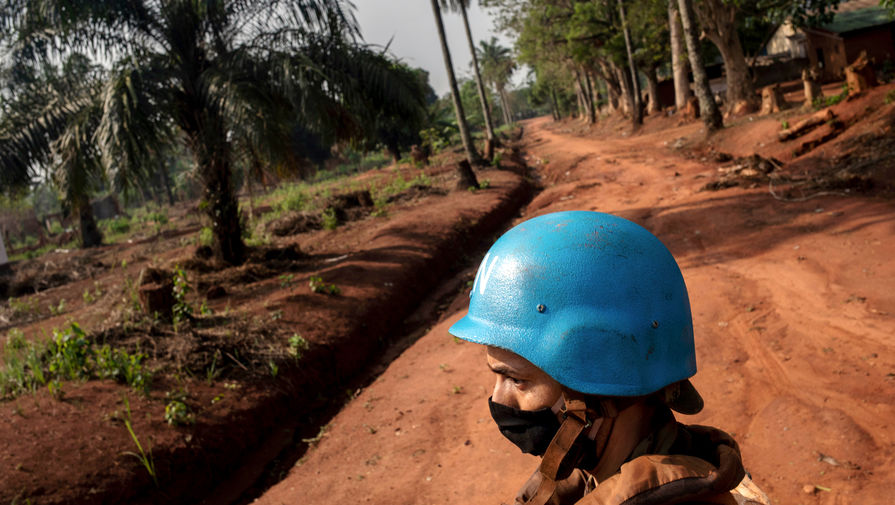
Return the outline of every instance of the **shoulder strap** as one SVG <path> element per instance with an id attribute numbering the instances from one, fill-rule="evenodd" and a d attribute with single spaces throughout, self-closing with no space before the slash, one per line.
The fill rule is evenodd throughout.
<path id="1" fill-rule="evenodd" d="M 595 411 L 588 409 L 587 405 L 583 398 L 564 392 L 565 407 L 562 412 L 564 419 L 559 429 L 546 450 L 538 469 L 542 479 L 536 491 L 526 500 L 524 505 L 543 505 L 547 503 L 556 490 L 557 482 L 569 476 L 581 456 L 581 444 L 576 445 L 576 441 L 592 426 L 595 419 L 600 417 Z M 598 454 L 604 449 L 611 432 L 611 428 L 614 423 L 614 417 L 605 417 L 600 427 L 596 438 Z"/>

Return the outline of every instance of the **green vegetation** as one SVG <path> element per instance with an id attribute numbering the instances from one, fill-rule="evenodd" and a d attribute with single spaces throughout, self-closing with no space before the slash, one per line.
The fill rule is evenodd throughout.
<path id="1" fill-rule="evenodd" d="M 841 92 L 838 94 L 825 97 L 821 96 L 816 98 L 813 104 L 814 109 L 819 109 L 832 106 L 837 104 L 848 97 L 849 89 L 847 84 L 843 83 Z"/>
<path id="2" fill-rule="evenodd" d="M 334 296 L 341 294 L 341 289 L 334 284 L 325 284 L 322 278 L 318 276 L 311 276 L 309 282 L 309 286 L 312 292 L 325 294 Z"/>
<path id="3" fill-rule="evenodd" d="M 173 290 L 174 304 L 172 309 L 173 323 L 176 329 L 179 324 L 191 318 L 193 313 L 193 309 L 186 299 L 187 295 L 191 290 L 187 277 L 183 269 L 178 266 L 174 269 L 173 280 Z"/>
<path id="4" fill-rule="evenodd" d="M 40 309 L 36 297 L 32 296 L 30 297 L 8 298 L 8 305 L 14 318 L 36 316 L 40 314 Z"/>
<path id="5" fill-rule="evenodd" d="M 170 425 L 175 426 L 183 426 L 195 424 L 195 416 L 191 411 L 187 403 L 189 396 L 184 388 L 165 392 L 166 403 L 164 417 L 165 421 Z"/>
<path id="6" fill-rule="evenodd" d="M 297 361 L 301 360 L 304 351 L 306 351 L 309 347 L 308 342 L 300 335 L 296 333 L 289 337 L 288 342 L 289 348 L 289 352 L 293 357 Z"/>
<path id="7" fill-rule="evenodd" d="M 172 188 L 196 185 L 206 200 L 203 210 L 212 224 L 212 248 L 217 258 L 237 265 L 245 259 L 245 244 L 233 183 L 266 180 L 269 175 L 306 175 L 328 158 L 334 144 L 383 145 L 393 151 L 413 143 L 425 112 L 426 79 L 379 48 L 361 43 L 359 30 L 345 3 L 320 0 L 296 2 L 228 2 L 210 5 L 203 2 L 141 2 L 125 5 L 52 0 L 39 5 L 27 3 L 0 13 L 6 37 L 19 42 L 7 54 L 2 81 L 4 96 L 0 118 L 0 187 L 5 192 L 27 187 L 44 176 L 42 169 L 51 166 L 56 189 L 79 217 L 84 246 L 98 245 L 102 240 L 90 208 L 90 195 L 110 185 L 125 195 L 166 197 L 173 204 Z M 196 164 L 188 176 L 171 180 L 186 158 Z M 166 216 L 152 216 L 157 234 L 166 221 Z M 53 44 L 46 44 L 45 33 L 53 33 Z"/>
<path id="8" fill-rule="evenodd" d="M 157 488 L 159 484 L 152 454 L 151 446 L 144 450 L 133 428 L 131 419 L 132 419 L 128 398 L 123 395 L 122 397 L 126 413 L 123 421 L 127 430 L 137 449 L 137 453 L 130 451 L 124 453 L 136 458 L 146 470 L 152 479 Z"/>
<path id="9" fill-rule="evenodd" d="M 339 224 L 339 221 L 335 211 L 331 206 L 323 210 L 322 215 L 323 228 L 329 230 L 333 230 L 337 228 Z"/>
<path id="10" fill-rule="evenodd" d="M 142 366 L 146 356 L 139 352 L 131 354 L 124 350 L 113 348 L 108 345 L 98 346 L 87 338 L 86 333 L 74 322 L 63 330 L 54 330 L 52 338 L 44 342 L 26 341 L 20 330 L 10 330 L 3 351 L 3 364 L 0 370 L 0 398 L 9 399 L 45 386 L 57 397 L 61 397 L 62 381 L 98 379 L 111 379 L 144 393 L 148 390 L 151 380 L 151 373 Z"/>
<path id="11" fill-rule="evenodd" d="M 895 90 L 890 90 L 886 95 L 884 101 L 885 104 L 890 104 L 894 102 L 895 102 Z"/>

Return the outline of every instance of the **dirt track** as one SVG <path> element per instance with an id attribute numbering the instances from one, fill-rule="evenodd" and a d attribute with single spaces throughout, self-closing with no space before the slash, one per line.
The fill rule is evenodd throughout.
<path id="1" fill-rule="evenodd" d="M 895 490 L 892 420 L 895 410 L 895 299 L 895 262 L 895 207 L 890 200 L 829 196 L 796 204 L 772 199 L 765 187 L 711 192 L 698 191 L 715 172 L 715 164 L 680 158 L 666 147 L 672 138 L 698 135 L 699 124 L 627 139 L 572 135 L 540 118 L 526 125 L 527 151 L 546 189 L 529 205 L 524 217 L 570 209 L 598 210 L 625 216 L 655 232 L 670 248 L 685 272 L 695 319 L 699 373 L 693 379 L 707 401 L 705 411 L 683 422 L 715 425 L 733 434 L 741 446 L 747 468 L 776 504 L 888 504 Z M 496 503 L 510 501 L 517 487 L 537 465 L 534 457 L 522 455 L 496 432 L 487 410 L 491 379 L 479 346 L 454 342 L 445 329 L 465 311 L 465 292 L 454 301 L 454 312 L 391 364 L 387 371 L 342 410 L 316 444 L 283 481 L 269 490 L 258 503 L 350 503 Z"/>

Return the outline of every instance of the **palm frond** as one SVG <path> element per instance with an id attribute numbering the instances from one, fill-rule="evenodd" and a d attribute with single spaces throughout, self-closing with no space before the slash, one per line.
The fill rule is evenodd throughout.
<path id="1" fill-rule="evenodd" d="M 170 91 L 173 79 L 163 61 L 156 55 L 148 55 L 141 60 L 132 59 L 119 62 L 113 70 L 102 91 L 102 118 L 98 125 L 95 137 L 116 188 L 126 192 L 132 192 L 151 177 L 161 153 L 173 139 L 173 126 L 165 113 L 171 106 Z"/>

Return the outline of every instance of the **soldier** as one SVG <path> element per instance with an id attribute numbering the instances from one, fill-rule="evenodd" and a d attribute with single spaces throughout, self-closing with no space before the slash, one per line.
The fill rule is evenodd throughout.
<path id="1" fill-rule="evenodd" d="M 644 228 L 622 218 L 595 212 L 576 211 L 547 214 L 522 223 L 501 236 L 483 259 L 473 284 L 468 314 L 448 330 L 457 337 L 487 346 L 487 364 L 497 377 L 488 406 L 500 432 L 524 452 L 541 456 L 540 465 L 516 497 L 516 504 L 642 505 L 665 504 L 769 504 L 768 500 L 745 473 L 736 441 L 716 428 L 684 425 L 676 422 L 672 411 L 693 415 L 701 410 L 704 402 L 688 379 L 696 373 L 693 327 L 687 291 L 678 266 L 666 247 Z"/>

